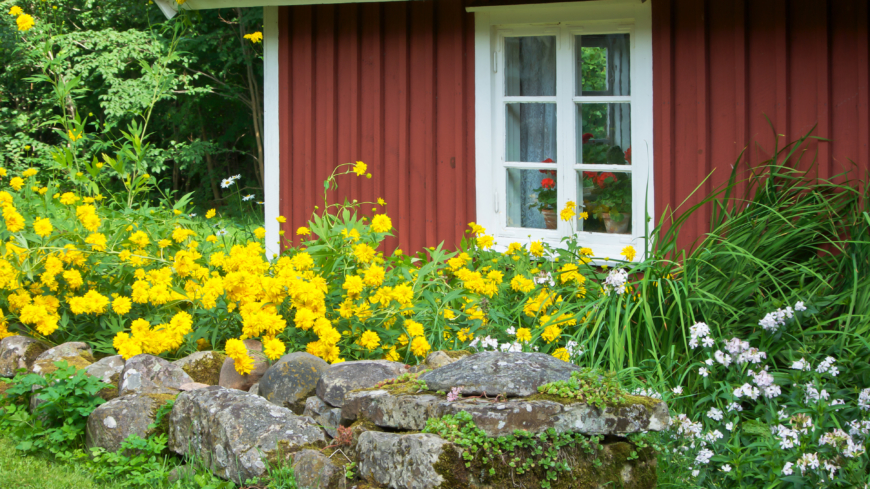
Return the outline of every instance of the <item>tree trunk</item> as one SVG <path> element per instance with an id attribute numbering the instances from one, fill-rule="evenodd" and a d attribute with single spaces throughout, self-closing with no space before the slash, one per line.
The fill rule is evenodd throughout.
<path id="1" fill-rule="evenodd" d="M 213 156 L 210 152 L 206 152 L 205 156 L 209 183 L 213 193 L 214 202 L 219 202 L 221 199 L 220 191 L 215 177 Z M 205 129 L 205 122 L 202 116 L 200 107 L 197 104 L 197 110 L 201 123 L 200 122 L 201 136 L 203 141 L 208 141 Z"/>
<path id="2" fill-rule="evenodd" d="M 247 79 L 251 102 L 253 128 L 257 146 L 257 164 L 255 167 L 255 172 L 260 186 L 264 188 L 264 145 L 262 136 L 263 116 L 263 109 L 258 85 L 254 73 L 252 60 L 253 53 L 244 37 L 247 33 L 242 20 L 242 13 L 241 8 L 236 8 L 236 11 L 239 23 L 240 39 L 242 46 L 243 55 L 245 59 Z"/>

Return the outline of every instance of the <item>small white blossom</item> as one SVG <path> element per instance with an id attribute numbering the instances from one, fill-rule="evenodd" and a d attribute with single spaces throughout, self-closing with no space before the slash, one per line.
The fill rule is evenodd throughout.
<path id="1" fill-rule="evenodd" d="M 732 423 L 734 422 L 729 422 L 725 424 L 725 429 L 729 431 L 733 431 L 734 424 Z"/>
<path id="2" fill-rule="evenodd" d="M 242 198 L 243 201 L 248 201 L 253 199 L 254 197 L 253 193 L 248 195 Z"/>
<path id="3" fill-rule="evenodd" d="M 628 278 L 628 274 L 626 270 L 619 268 L 617 269 L 611 269 L 608 276 L 605 280 L 605 285 L 603 288 L 605 295 L 609 295 L 611 290 L 615 290 L 618 295 L 623 295 L 626 291 L 626 285 Z"/>
<path id="4" fill-rule="evenodd" d="M 705 448 L 700 450 L 695 460 L 695 464 L 705 464 L 709 463 L 710 459 L 715 453 L 710 450 Z"/>
<path id="5" fill-rule="evenodd" d="M 224 228 L 216 232 L 216 235 L 220 236 L 224 236 L 228 234 L 227 230 Z"/>
<path id="6" fill-rule="evenodd" d="M 728 464 L 726 464 L 721 467 L 721 471 L 726 472 L 730 472 L 732 469 L 730 465 Z"/>
<path id="7" fill-rule="evenodd" d="M 704 377 L 708 377 L 709 373 L 709 372 L 706 368 L 702 367 L 700 368 L 699 369 L 699 375 L 703 376 Z"/>
<path id="8" fill-rule="evenodd" d="M 796 311 L 803 311 L 807 310 L 807 309 L 803 301 L 799 301 L 795 304 L 794 309 Z"/>
<path id="9" fill-rule="evenodd" d="M 681 386 L 677 386 L 672 389 L 672 391 L 673 393 L 678 395 L 682 394 L 683 391 L 683 387 Z"/>
<path id="10" fill-rule="evenodd" d="M 809 363 L 802 357 L 801 359 L 792 363 L 791 369 L 798 370 L 807 371 L 811 370 L 811 367 Z"/>
<path id="11" fill-rule="evenodd" d="M 870 388 L 862 390 L 859 394 L 858 403 L 859 408 L 863 410 L 870 410 Z"/>
<path id="12" fill-rule="evenodd" d="M 707 417 L 708 417 L 717 421 L 722 421 L 723 417 L 724 416 L 722 411 L 714 407 L 713 407 L 706 413 Z"/>
<path id="13" fill-rule="evenodd" d="M 787 476 L 793 474 L 793 470 L 792 468 L 794 464 L 791 462 L 787 462 L 784 466 L 782 470 L 782 474 Z"/>
<path id="14" fill-rule="evenodd" d="M 712 358 L 708 358 L 705 362 L 706 365 L 711 366 L 715 363 L 713 359 Z"/>

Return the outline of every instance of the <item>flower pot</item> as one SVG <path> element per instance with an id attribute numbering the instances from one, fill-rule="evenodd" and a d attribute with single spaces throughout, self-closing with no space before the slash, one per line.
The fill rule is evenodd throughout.
<path id="1" fill-rule="evenodd" d="M 540 211 L 545 221 L 546 229 L 557 229 L 557 218 L 555 210 L 546 209 Z"/>
<path id="2" fill-rule="evenodd" d="M 618 222 L 612 220 L 609 213 L 602 213 L 601 216 L 603 222 L 607 233 L 614 234 L 624 234 L 628 233 L 631 223 L 631 213 L 623 213 L 623 219 Z"/>

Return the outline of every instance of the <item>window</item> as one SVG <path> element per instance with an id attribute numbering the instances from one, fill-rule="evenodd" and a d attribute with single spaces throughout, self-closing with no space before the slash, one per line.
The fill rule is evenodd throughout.
<path id="1" fill-rule="evenodd" d="M 562 238 L 574 232 L 600 256 L 616 256 L 625 244 L 639 245 L 644 232 L 646 214 L 652 215 L 652 90 L 649 3 L 614 1 L 514 7 L 488 7 L 476 9 L 476 60 L 477 199 L 478 221 L 494 235 L 500 248 L 514 241 L 545 240 L 557 246 Z M 570 201 L 589 216 L 562 222 L 558 212 Z"/>

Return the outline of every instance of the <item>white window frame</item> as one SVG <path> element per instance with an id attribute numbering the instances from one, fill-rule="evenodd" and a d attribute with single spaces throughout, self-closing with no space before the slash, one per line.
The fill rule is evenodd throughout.
<path id="1" fill-rule="evenodd" d="M 577 232 L 579 241 L 592 249 L 597 257 L 618 257 L 621 249 L 630 244 L 642 252 L 647 215 L 654 216 L 653 145 L 652 38 L 651 3 L 637 0 L 601 0 L 554 4 L 484 7 L 471 7 L 466 10 L 475 13 L 475 118 L 477 221 L 494 237 L 497 250 L 505 249 L 510 243 L 543 240 L 554 246 L 561 246 L 561 239 L 571 233 L 571 224 L 560 219 L 556 230 L 507 227 L 506 167 L 504 163 L 505 145 L 505 101 L 534 101 L 528 97 L 503 97 L 504 37 L 520 35 L 557 35 L 557 96 L 538 99 L 557 99 L 557 166 L 558 212 L 570 200 L 577 202 L 575 170 L 625 172 L 628 167 L 632 176 L 632 234 Z M 631 167 L 624 165 L 575 165 L 575 125 L 574 102 L 608 102 L 631 101 Z M 574 35 L 629 33 L 631 96 L 574 96 Z M 523 168 L 522 164 L 510 164 L 510 168 Z M 564 66 L 572 66 L 571 70 L 559 69 Z"/>

